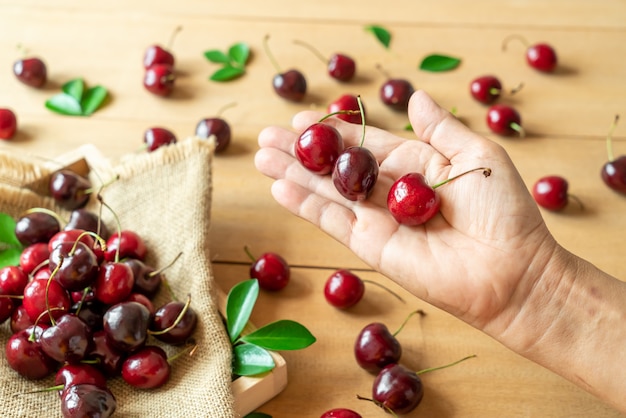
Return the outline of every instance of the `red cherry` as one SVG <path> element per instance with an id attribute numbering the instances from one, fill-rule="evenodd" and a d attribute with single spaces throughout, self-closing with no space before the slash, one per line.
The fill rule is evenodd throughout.
<path id="1" fill-rule="evenodd" d="M 399 364 L 389 364 L 382 369 L 376 377 L 373 384 L 372 395 L 373 399 L 381 405 L 397 414 L 407 414 L 416 408 L 422 400 L 424 393 L 423 383 L 417 373 Z"/>
<path id="2" fill-rule="evenodd" d="M 0 108 L 0 139 L 8 140 L 13 138 L 16 132 L 17 128 L 17 119 L 15 113 L 10 109 L 4 108 Z"/>
<path id="3" fill-rule="evenodd" d="M 105 262 L 100 267 L 94 288 L 94 294 L 96 299 L 107 305 L 113 305 L 122 302 L 128 298 L 132 291 L 134 283 L 134 279 L 132 271 L 128 265 L 120 262 Z"/>
<path id="4" fill-rule="evenodd" d="M 389 79 L 381 86 L 379 94 L 383 103 L 392 109 L 398 111 L 407 111 L 409 100 L 415 90 L 411 83 L 407 80 L 403 79 Z"/>
<path id="5" fill-rule="evenodd" d="M 328 63 L 328 71 L 329 75 L 337 80 L 344 82 L 347 82 L 353 79 L 356 71 L 356 65 L 355 60 L 345 54 L 337 53 L 332 55 Z"/>
<path id="6" fill-rule="evenodd" d="M 61 410 L 63 417 L 91 417 L 108 418 L 112 416 L 116 410 L 117 404 L 115 397 L 107 388 L 101 388 L 95 385 L 86 383 L 71 386 L 63 391 L 61 397 Z"/>
<path id="7" fill-rule="evenodd" d="M 147 69 L 144 76 L 143 85 L 149 92 L 155 95 L 164 97 L 170 95 L 173 90 L 175 81 L 174 69 L 170 65 L 164 64 L 155 64 Z"/>
<path id="8" fill-rule="evenodd" d="M 144 261 L 147 251 L 146 245 L 140 235 L 131 230 L 122 230 L 111 235 L 106 243 L 107 249 L 105 253 L 105 259 L 108 261 L 120 260 L 124 258 L 133 258 Z"/>
<path id="9" fill-rule="evenodd" d="M 50 253 L 48 248 L 48 244 L 43 242 L 39 242 L 30 245 L 23 249 L 20 258 L 20 266 L 23 272 L 28 275 L 32 273 L 38 267 L 44 262 L 48 260 Z"/>
<path id="10" fill-rule="evenodd" d="M 368 372 L 376 374 L 387 365 L 399 362 L 402 354 L 402 347 L 394 335 L 388 330 L 387 326 L 381 323 L 376 322 L 367 325 L 361 330 L 356 339 L 354 347 L 354 352 L 356 360 L 359 366 Z"/>
<path id="11" fill-rule="evenodd" d="M 335 307 L 342 309 L 346 309 L 353 306 L 361 300 L 365 291 L 365 286 L 360 277 L 348 270 L 340 269 L 331 274 L 327 280 L 324 287 L 324 296 L 328 303 Z"/>
<path id="12" fill-rule="evenodd" d="M 162 386 L 170 379 L 171 368 L 167 360 L 167 355 L 164 350 L 157 346 L 146 346 L 130 356 L 123 362 L 121 374 L 125 382 L 134 387 L 142 389 L 153 389 Z"/>
<path id="13" fill-rule="evenodd" d="M 143 60 L 143 64 L 145 69 L 149 68 L 156 64 L 161 64 L 170 66 L 174 67 L 175 60 L 173 54 L 169 51 L 159 45 L 152 45 L 146 49 Z"/>
<path id="14" fill-rule="evenodd" d="M 557 56 L 553 47 L 545 43 L 538 43 L 527 48 L 526 57 L 528 64 L 532 67 L 543 72 L 553 72 L 557 65 Z"/>
<path id="15" fill-rule="evenodd" d="M 283 289 L 288 283 L 290 279 L 290 267 L 284 258 L 277 254 L 272 252 L 268 252 L 255 259 L 246 247 L 247 253 L 253 261 L 250 267 L 249 272 L 251 278 L 257 279 L 260 287 L 266 290 L 275 291 Z"/>
<path id="16" fill-rule="evenodd" d="M 566 179 L 560 176 L 554 175 L 543 177 L 536 181 L 532 189 L 532 195 L 538 205 L 549 210 L 555 211 L 559 211 L 565 208 L 568 203 L 568 183 Z"/>
<path id="17" fill-rule="evenodd" d="M 524 137 L 524 132 L 521 123 L 521 118 L 518 112 L 513 107 L 502 104 L 495 104 L 490 107 L 487 112 L 487 125 L 493 132 L 500 135 L 507 136 L 518 134 Z"/>
<path id="18" fill-rule="evenodd" d="M 38 380 L 46 377 L 53 373 L 57 363 L 55 362 L 43 352 L 39 343 L 39 339 L 45 328 L 41 326 L 31 326 L 26 329 L 13 334 L 9 339 L 5 347 L 6 359 L 10 367 L 22 376 L 30 380 Z"/>
<path id="19" fill-rule="evenodd" d="M 16 76 L 19 81 L 27 85 L 35 88 L 39 88 L 44 86 L 47 80 L 47 70 L 46 65 L 40 58 L 34 57 L 19 59 L 14 63 L 13 68 L 14 75 Z"/>
<path id="20" fill-rule="evenodd" d="M 371 151 L 364 147 L 360 146 L 352 146 L 345 149 L 339 156 L 334 167 L 332 174 L 333 183 L 338 192 L 347 199 L 353 201 L 365 201 L 371 194 L 379 173 L 379 166 L 377 161 Z"/>
<path id="21" fill-rule="evenodd" d="M 343 138 L 337 129 L 320 121 L 310 126 L 299 136 L 294 145 L 295 156 L 302 165 L 309 170 L 319 175 L 331 174 L 339 155 L 344 148 Z"/>
<path id="22" fill-rule="evenodd" d="M 489 75 L 483 76 L 474 79 L 470 84 L 470 91 L 473 98 L 479 102 L 485 104 L 491 104 L 499 98 L 502 91 L 502 86 L 500 81 L 497 77 Z"/>
<path id="23" fill-rule="evenodd" d="M 394 182 L 388 194 L 387 201 L 387 205 L 390 212 L 396 221 L 401 224 L 412 226 L 420 225 L 428 221 L 439 211 L 440 205 L 440 198 L 438 194 L 427 182 L 424 176 L 420 173 L 408 173 Z"/>
<path id="24" fill-rule="evenodd" d="M 55 375 L 54 384 L 58 386 L 63 386 L 63 389 L 59 390 L 59 395 L 61 395 L 64 390 L 72 386 L 80 384 L 91 384 L 101 388 L 106 388 L 107 384 L 106 379 L 102 373 L 95 367 L 84 363 L 78 364 L 66 364 L 59 369 Z"/>
<path id="25" fill-rule="evenodd" d="M 322 414 L 320 418 L 362 418 L 362 416 L 356 412 L 352 410 L 344 408 L 337 408 L 326 411 Z"/>
<path id="26" fill-rule="evenodd" d="M 48 250 L 51 254 L 57 246 L 64 242 L 69 242 L 74 243 L 78 240 L 84 244 L 90 249 L 94 248 L 95 244 L 94 238 L 90 235 L 85 233 L 86 231 L 79 229 L 71 229 L 69 230 L 64 230 L 60 231 L 51 237 L 48 243 Z"/>
<path id="27" fill-rule="evenodd" d="M 281 97 L 287 100 L 295 102 L 299 102 L 303 100 L 306 94 L 307 86 L 306 80 L 302 73 L 294 68 L 283 73 L 276 74 L 273 79 L 273 86 L 276 93 Z"/>
<path id="28" fill-rule="evenodd" d="M 23 305 L 28 315 L 33 322 L 39 319 L 39 323 L 50 324 L 50 315 L 56 320 L 69 311 L 71 304 L 71 300 L 67 291 L 55 280 L 33 278 L 25 287 L 23 297 Z M 49 314 L 41 315 L 48 312 L 50 308 Z"/>
<path id="29" fill-rule="evenodd" d="M 329 104 L 327 110 L 328 114 L 343 111 L 359 111 L 359 105 L 357 96 L 350 94 L 344 94 Z M 359 113 L 348 114 L 346 113 L 340 113 L 334 116 L 351 123 L 358 124 L 362 124 L 362 115 Z"/>
<path id="30" fill-rule="evenodd" d="M 11 317 L 11 330 L 13 333 L 17 333 L 33 325 L 34 325 L 34 321 L 30 319 L 30 318 L 25 309 L 23 305 L 18 305 L 14 310 Z"/>
<path id="31" fill-rule="evenodd" d="M 23 270 L 23 269 L 17 266 L 7 266 L 0 269 L 0 294 L 7 295 L 22 295 L 25 288 L 29 281 L 28 275 Z"/>
<path id="32" fill-rule="evenodd" d="M 2 324 L 10 318 L 11 318 L 14 312 L 17 307 L 17 300 L 4 294 L 0 292 L 0 324 Z"/>
<path id="33" fill-rule="evenodd" d="M 607 186 L 613 190 L 620 193 L 626 193 L 626 156 L 624 155 L 618 157 L 614 157 L 612 141 L 612 134 L 619 120 L 619 115 L 616 115 L 613 121 L 606 139 L 606 142 L 608 154 L 608 161 L 603 166 L 601 170 L 601 175 L 602 179 Z"/>
<path id="34" fill-rule="evenodd" d="M 144 132 L 143 141 L 147 145 L 147 150 L 151 152 L 163 146 L 176 143 L 177 139 L 175 135 L 169 130 L 165 128 L 159 127 L 153 127 L 148 129 Z"/>
<path id="35" fill-rule="evenodd" d="M 231 139 L 231 128 L 227 121 L 219 117 L 214 117 L 210 118 L 206 118 L 202 119 L 197 123 L 195 133 L 198 138 L 208 138 L 214 135 L 216 147 L 215 150 L 216 153 L 224 151 L 230 145 Z"/>

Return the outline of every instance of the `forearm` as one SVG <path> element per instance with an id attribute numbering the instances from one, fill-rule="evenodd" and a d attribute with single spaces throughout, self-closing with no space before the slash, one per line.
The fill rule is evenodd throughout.
<path id="1" fill-rule="evenodd" d="M 621 411 L 626 413 L 626 368 L 624 364 L 626 357 L 626 283 L 608 275 L 589 263 L 557 247 L 541 278 L 529 290 L 523 308 L 499 337 L 502 342 L 523 356 L 555 372 L 589 392 L 603 399 Z"/>

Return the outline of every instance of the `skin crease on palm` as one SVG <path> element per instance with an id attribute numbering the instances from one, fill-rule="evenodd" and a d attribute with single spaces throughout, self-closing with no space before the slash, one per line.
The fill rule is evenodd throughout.
<path id="1" fill-rule="evenodd" d="M 497 144 L 471 131 L 451 114 L 440 107 L 424 91 L 417 91 L 410 100 L 408 114 L 417 139 L 402 138 L 367 125 L 364 145 L 372 151 L 381 166 L 378 181 L 370 198 L 364 202 L 352 202 L 343 198 L 335 189 L 330 176 L 318 176 L 306 170 L 293 156 L 293 145 L 299 133 L 324 115 L 310 110 L 298 113 L 292 121 L 294 130 L 269 126 L 259 134 L 255 165 L 260 172 L 274 179 L 271 191 L 277 202 L 295 214 L 311 222 L 349 248 L 365 262 L 421 299 L 452 314 L 493 337 L 516 352 L 551 369 L 626 412 L 626 405 L 619 388 L 602 382 L 620 381 L 603 362 L 618 360 L 621 354 L 612 351 L 593 359 L 577 356 L 560 356 L 560 351 L 579 344 L 590 358 L 593 351 L 608 350 L 602 341 L 587 341 L 586 334 L 595 335 L 586 313 L 575 311 L 577 298 L 597 304 L 597 313 L 605 304 L 613 317 L 624 303 L 615 299 L 626 294 L 625 284 L 609 276 L 562 248 L 547 229 L 537 206 L 505 150 Z M 410 171 L 422 172 L 431 185 L 476 167 L 490 167 L 492 175 L 486 178 L 478 171 L 461 177 L 438 188 L 442 203 L 440 213 L 423 225 L 412 227 L 398 225 L 386 207 L 387 192 L 396 179 Z M 325 121 L 336 127 L 343 136 L 346 147 L 361 142 L 362 126 L 331 118 Z M 608 300 L 591 300 L 588 280 L 578 285 L 577 272 L 592 277 Z M 605 330 L 606 337 L 626 344 L 626 331 Z M 566 331 L 577 326 L 579 335 Z M 626 315 L 622 309 L 617 315 Z"/>

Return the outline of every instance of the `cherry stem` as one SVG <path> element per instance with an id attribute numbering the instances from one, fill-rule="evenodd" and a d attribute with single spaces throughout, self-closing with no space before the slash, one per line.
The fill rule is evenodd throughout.
<path id="1" fill-rule="evenodd" d="M 524 83 L 522 82 L 520 82 L 515 88 L 511 89 L 510 94 L 513 95 L 520 91 L 524 86 Z"/>
<path id="2" fill-rule="evenodd" d="M 433 190 L 460 177 L 475 171 L 483 171 L 483 175 L 486 177 L 490 176 L 492 171 L 490 168 L 484 167 L 479 167 L 464 172 L 462 173 L 445 180 L 432 186 Z"/>
<path id="3" fill-rule="evenodd" d="M 357 399 L 374 403 L 376 405 L 384 410 L 391 415 L 396 418 L 398 418 L 398 416 L 393 410 L 382 403 L 374 399 L 365 397 L 362 396 L 357 394 L 357 396 L 356 394 Z"/>
<path id="4" fill-rule="evenodd" d="M 167 361 L 170 365 L 179 358 L 183 356 L 184 354 L 188 354 L 190 357 L 193 356 L 198 346 L 199 345 L 194 342 L 193 342 L 186 347 L 167 359 Z"/>
<path id="5" fill-rule="evenodd" d="M 503 40 L 502 45 L 502 51 L 506 51 L 506 48 L 509 42 L 514 39 L 520 41 L 527 49 L 529 45 L 529 44 L 526 38 L 518 34 L 513 34 L 508 36 Z"/>
<path id="6" fill-rule="evenodd" d="M 319 119 L 318 122 L 322 122 L 327 119 L 333 116 L 335 116 L 341 114 L 352 115 L 361 114 L 361 110 L 340 110 L 328 114 Z"/>
<path id="7" fill-rule="evenodd" d="M 31 208 L 25 211 L 23 215 L 26 215 L 34 213 L 44 213 L 49 215 L 55 218 L 59 223 L 59 224 L 64 225 L 68 222 L 61 218 L 59 214 L 49 209 L 41 207 L 37 207 L 35 208 Z"/>
<path id="8" fill-rule="evenodd" d="M 378 286 L 379 287 L 385 290 L 395 297 L 400 301 L 403 303 L 405 303 L 404 299 L 399 295 L 390 289 L 383 285 L 374 281 L 366 279 L 362 279 L 363 282 Z"/>
<path id="9" fill-rule="evenodd" d="M 387 73 L 381 64 L 377 64 L 376 67 L 376 69 L 380 71 L 382 75 L 386 77 L 387 78 L 391 78 L 388 72 Z"/>
<path id="10" fill-rule="evenodd" d="M 64 309 L 60 307 L 53 307 L 46 311 L 39 314 L 39 315 L 34 322 L 33 330 L 30 336 L 29 335 L 29 339 L 30 343 L 35 341 L 35 336 L 36 326 L 38 326 L 40 320 L 46 315 L 53 311 L 63 311 Z"/>
<path id="11" fill-rule="evenodd" d="M 219 117 L 221 117 L 222 113 L 229 108 L 234 107 L 238 104 L 236 102 L 232 102 L 223 106 L 218 110 L 217 115 Z"/>
<path id="12" fill-rule="evenodd" d="M 511 129 L 512 129 L 517 132 L 518 132 L 521 138 L 524 138 L 526 134 L 525 135 L 525 131 L 521 125 L 515 122 L 511 122 L 510 125 Z"/>
<path id="13" fill-rule="evenodd" d="M 422 317 L 426 316 L 426 314 L 422 309 L 418 309 L 418 310 L 411 312 L 405 319 L 401 325 L 398 329 L 393 335 L 394 337 L 398 335 L 402 330 L 405 326 L 409 319 L 416 314 L 418 314 Z"/>
<path id="14" fill-rule="evenodd" d="M 252 262 L 256 261 L 256 257 L 253 255 L 248 247 L 249 246 L 244 246 L 244 250 L 245 252 L 251 260 Z"/>
<path id="15" fill-rule="evenodd" d="M 21 393 L 17 393 L 16 396 L 21 396 L 30 394 L 43 393 L 55 391 L 59 391 L 64 389 L 65 385 L 61 384 L 59 385 L 53 386 L 35 390 Z"/>
<path id="16" fill-rule="evenodd" d="M 105 240 L 96 233 L 95 233 L 91 231 L 84 231 L 78 236 L 73 245 L 68 255 L 73 255 L 76 250 L 77 246 L 80 241 L 80 239 L 84 236 L 88 235 L 93 237 L 100 245 L 103 251 L 106 251 L 106 244 Z"/>
<path id="17" fill-rule="evenodd" d="M 98 189 L 98 196 L 100 195 L 103 189 L 110 185 L 119 180 L 120 177 L 121 176 L 117 175 L 110 179 L 106 182 L 101 184 Z M 94 193 L 95 189 L 94 187 L 90 187 L 92 188 L 85 189 L 83 193 L 84 194 L 89 194 Z"/>
<path id="18" fill-rule="evenodd" d="M 451 367 L 469 359 L 477 357 L 477 355 L 473 354 L 474 355 L 467 356 L 461 359 L 451 363 L 441 366 L 434 367 L 421 370 L 416 372 L 417 375 L 439 370 L 446 368 Z"/>
<path id="19" fill-rule="evenodd" d="M 614 119 L 610 127 L 609 132 L 607 136 L 607 152 L 609 161 L 613 161 L 614 160 L 614 156 L 612 144 L 612 136 L 615 129 L 619 121 L 619 114 L 616 114 Z"/>
<path id="20" fill-rule="evenodd" d="M 104 200 L 100 194 L 98 194 L 97 197 L 100 203 L 108 209 L 112 214 L 115 220 L 117 227 L 118 233 L 118 237 L 121 241 L 122 233 L 121 223 L 119 219 L 119 218 L 115 212 Z M 120 250 L 121 245 L 117 245 L 115 257 L 115 262 L 119 262 Z"/>
<path id="21" fill-rule="evenodd" d="M 360 146 L 362 147 L 365 139 L 366 124 L 365 119 L 364 111 L 362 102 L 361 97 L 360 95 L 357 95 L 357 101 L 359 109 L 359 111 L 361 115 L 362 135 Z"/>
<path id="22" fill-rule="evenodd" d="M 24 296 L 22 295 L 10 295 L 0 294 L 0 298 L 7 298 L 23 300 L 24 298 Z"/>
<path id="23" fill-rule="evenodd" d="M 182 29 L 182 26 L 177 26 L 179 27 L 176 27 L 170 36 L 170 39 L 168 40 L 167 47 L 168 51 L 172 46 L 175 39 L 178 34 Z"/>
<path id="24" fill-rule="evenodd" d="M 581 210 L 584 210 L 585 208 L 585 207 L 581 199 L 577 196 L 576 195 L 568 194 L 567 197 L 577 202 Z"/>
<path id="25" fill-rule="evenodd" d="M 152 335 L 162 335 L 167 333 L 174 329 L 180 322 L 183 318 L 190 306 L 191 300 L 191 296 L 192 295 L 188 294 L 186 303 L 184 304 L 183 308 L 179 314 L 174 322 L 168 327 L 162 330 L 156 331 L 148 330 L 148 333 Z"/>
<path id="26" fill-rule="evenodd" d="M 81 299 L 78 304 L 78 306 L 76 310 L 75 315 L 78 316 L 83 305 L 87 295 L 89 292 L 91 288 L 89 287 L 88 287 L 84 289 L 83 292 Z"/>
<path id="27" fill-rule="evenodd" d="M 271 52 L 268 45 L 269 35 L 268 33 L 264 38 L 263 43 L 263 44 L 266 54 L 275 68 L 278 73 L 282 72 L 281 71 L 280 67 Z"/>
<path id="28" fill-rule="evenodd" d="M 149 274 L 150 277 L 157 276 L 155 275 L 161 274 L 167 269 L 174 265 L 177 260 L 181 257 L 183 253 L 181 252 L 176 255 L 176 256 L 170 263 L 158 270 L 156 270 L 150 273 Z"/>
<path id="29" fill-rule="evenodd" d="M 318 57 L 321 61 L 325 63 L 328 61 L 324 55 L 318 50 L 311 45 L 302 41 L 298 40 L 294 40 L 294 43 L 304 47 L 311 51 L 312 53 Z"/>

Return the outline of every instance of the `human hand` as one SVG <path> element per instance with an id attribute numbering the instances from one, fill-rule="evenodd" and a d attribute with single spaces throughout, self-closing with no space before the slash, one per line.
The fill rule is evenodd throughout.
<path id="1" fill-rule="evenodd" d="M 362 203 L 346 200 L 336 190 L 330 176 L 319 176 L 306 170 L 294 157 L 293 147 L 299 133 L 323 117 L 321 113 L 307 111 L 297 114 L 292 122 L 295 132 L 276 127 L 265 128 L 259 135 L 260 148 L 254 161 L 259 171 L 276 180 L 272 186 L 272 194 L 279 203 L 295 214 L 311 222 L 348 247 L 364 261 L 420 298 L 493 335 L 501 334 L 522 309 L 536 281 L 540 279 L 551 257 L 559 247 L 548 231 L 537 207 L 510 158 L 501 146 L 471 131 L 450 113 L 440 107 L 423 91 L 417 91 L 409 102 L 409 118 L 418 139 L 405 139 L 374 127 L 367 126 L 364 144 L 376 157 L 380 165 L 378 181 L 370 198 Z M 389 213 L 386 203 L 387 194 L 394 181 L 408 172 L 421 172 L 431 185 L 478 167 L 489 167 L 493 172 L 487 179 L 479 171 L 459 178 L 436 189 L 441 197 L 441 210 L 433 219 L 417 227 L 400 226 Z M 335 126 L 343 136 L 346 147 L 361 143 L 362 127 L 329 117 L 325 122 Z"/>

